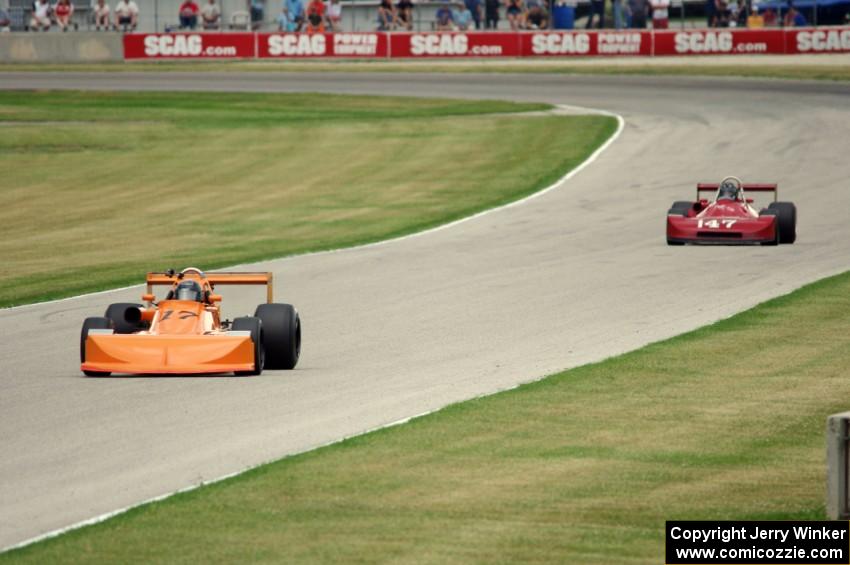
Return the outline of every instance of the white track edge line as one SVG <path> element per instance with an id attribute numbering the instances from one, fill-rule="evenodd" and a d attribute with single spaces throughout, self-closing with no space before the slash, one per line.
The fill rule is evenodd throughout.
<path id="1" fill-rule="evenodd" d="M 544 377 L 533 378 L 516 384 L 445 405 L 324 443 L 271 460 L 247 467 L 241 470 L 172 491 L 53 530 L 0 549 L 0 554 L 27 546 L 59 536 L 73 530 L 102 522 L 136 508 L 164 500 L 179 494 L 192 491 L 203 486 L 214 484 L 242 474 L 261 466 L 323 448 L 380 430 L 398 426 L 434 413 L 456 403 L 470 401 L 515 389 L 523 385 Z M 618 139 L 625 126 L 625 120 L 618 114 L 602 110 L 566 105 L 556 105 L 557 108 L 585 111 L 616 118 L 618 127 L 609 138 L 579 165 L 572 169 L 550 186 L 516 201 L 482 211 L 467 217 L 422 231 L 387 240 L 352 247 L 302 254 L 307 255 L 344 252 L 352 250 L 372 247 L 419 236 L 449 228 L 496 211 L 520 205 L 559 187 L 597 159 L 599 155 Z M 129 287 L 100 291 L 52 301 L 14 307 L 5 310 L 10 310 L 70 300 L 133 288 L 139 284 Z"/>
<path id="2" fill-rule="evenodd" d="M 554 108 L 569 111 L 575 111 L 612 117 L 617 120 L 617 129 L 606 141 L 581 163 L 550 185 L 521 199 L 481 211 L 471 215 L 420 231 L 388 239 L 347 247 L 287 255 L 280 257 L 261 260 L 247 264 L 276 261 L 306 256 L 348 252 L 376 247 L 445 230 L 488 214 L 520 205 L 539 197 L 553 190 L 570 179 L 596 160 L 601 153 L 605 150 L 620 136 L 625 124 L 624 119 L 618 114 L 604 110 L 564 104 L 555 104 Z M 4 308 L 0 308 L 0 314 L 24 309 L 65 302 L 142 287 L 141 283 L 127 286 L 86 293 L 69 297 L 27 304 Z M 222 269 L 235 269 L 247 263 L 221 268 Z"/>

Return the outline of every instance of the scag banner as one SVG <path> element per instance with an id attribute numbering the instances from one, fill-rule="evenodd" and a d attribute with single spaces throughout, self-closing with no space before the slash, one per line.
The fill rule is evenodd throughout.
<path id="1" fill-rule="evenodd" d="M 850 52 L 850 28 L 816 28 L 814 29 L 790 29 L 785 32 L 785 53 L 792 54 L 821 53 Z"/>
<path id="2" fill-rule="evenodd" d="M 387 34 L 383 33 L 259 33 L 258 38 L 258 50 L 257 57 L 262 58 L 310 58 L 335 57 L 364 58 L 388 58 L 388 43 Z"/>
<path id="3" fill-rule="evenodd" d="M 780 29 L 754 30 L 725 30 L 653 31 L 654 39 L 653 54 L 658 56 L 675 55 L 753 54 L 784 54 L 784 31 Z"/>
<path id="4" fill-rule="evenodd" d="M 555 56 L 610 55 L 622 56 L 627 55 L 639 55 L 650 56 L 652 52 L 652 33 L 645 31 L 612 31 L 608 32 L 537 32 L 521 34 L 521 50 L 523 56 Z"/>
<path id="5" fill-rule="evenodd" d="M 251 33 L 170 33 L 166 34 L 124 34 L 124 59 L 183 59 L 252 58 L 256 57 L 255 48 L 255 34 Z"/>
<path id="6" fill-rule="evenodd" d="M 520 33 L 486 32 L 457 33 L 451 32 L 431 32 L 429 33 L 402 33 L 390 34 L 390 54 L 391 58 L 429 57 L 433 58 L 454 57 L 517 57 L 521 55 L 520 44 Z"/>

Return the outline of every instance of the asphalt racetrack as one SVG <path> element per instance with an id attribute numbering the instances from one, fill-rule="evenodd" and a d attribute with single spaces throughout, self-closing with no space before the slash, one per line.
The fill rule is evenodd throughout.
<path id="1" fill-rule="evenodd" d="M 107 303 L 139 299 L 141 287 L 0 312 L 0 548 L 153 497 L 455 402 L 626 351 L 707 324 L 815 280 L 850 268 L 850 159 L 847 152 L 850 121 L 850 84 L 684 78 L 389 74 L 147 73 L 3 73 L 0 88 L 298 91 L 512 99 L 577 105 L 614 111 L 626 118 L 624 132 L 597 160 L 560 187 L 530 201 L 427 234 L 375 246 L 268 262 L 244 267 L 274 271 L 278 299 L 296 304 L 304 322 L 304 350 L 295 372 L 267 372 L 259 377 L 84 378 L 79 371 L 79 331 L 84 316 L 101 315 Z M 780 182 L 780 198 L 798 203 L 798 243 L 779 247 L 666 247 L 664 218 L 671 201 L 692 198 L 697 180 L 714 181 L 730 173 L 749 181 Z M 226 296 L 225 309 L 230 316 L 250 313 L 263 296 L 258 292 Z"/>

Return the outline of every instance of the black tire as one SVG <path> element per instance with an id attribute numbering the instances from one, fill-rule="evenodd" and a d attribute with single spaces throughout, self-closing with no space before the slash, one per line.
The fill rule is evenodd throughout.
<path id="1" fill-rule="evenodd" d="M 266 353 L 266 367 L 270 369 L 290 370 L 295 368 L 299 360 L 301 348 L 301 326 L 299 314 L 293 306 L 288 304 L 260 304 L 256 310 L 254 315 L 262 320 L 264 333 L 264 346 Z"/>
<path id="2" fill-rule="evenodd" d="M 114 329 L 117 334 L 130 334 L 144 329 L 144 325 L 139 323 L 130 323 L 125 320 L 125 311 L 129 308 L 144 308 L 143 304 L 131 303 L 115 303 L 108 306 L 104 316 L 112 321 L 114 325 Z"/>
<path id="3" fill-rule="evenodd" d="M 687 216 L 689 211 L 693 208 L 693 202 L 687 201 L 675 201 L 671 207 L 668 211 L 668 215 L 676 215 Z"/>
<path id="4" fill-rule="evenodd" d="M 781 231 L 778 225 L 779 220 L 777 217 L 777 228 L 775 232 L 775 236 L 774 240 L 767 242 L 763 242 L 762 245 L 769 246 L 774 246 L 780 244 L 781 235 Z M 759 212 L 759 217 L 766 216 L 778 216 L 778 211 L 772 208 L 767 208 L 769 209 L 764 209 Z"/>
<path id="5" fill-rule="evenodd" d="M 81 363 L 85 363 L 85 345 L 89 331 L 93 329 L 114 329 L 111 320 L 105 317 L 90 317 L 85 319 L 82 327 L 80 345 L 80 357 Z M 91 371 L 85 370 L 82 372 L 87 376 L 108 376 L 112 373 L 108 372 Z"/>
<path id="6" fill-rule="evenodd" d="M 796 206 L 790 202 L 774 202 L 769 205 L 768 210 L 775 210 L 778 217 L 779 242 L 782 244 L 793 244 L 796 240 L 796 225 L 797 215 Z"/>
<path id="7" fill-rule="evenodd" d="M 231 326 L 231 331 L 250 331 L 252 341 L 254 345 L 254 370 L 250 371 L 238 371 L 234 373 L 238 376 L 254 376 L 262 374 L 265 364 L 265 353 L 263 345 L 263 332 L 262 321 L 256 317 L 241 317 L 234 320 Z"/>

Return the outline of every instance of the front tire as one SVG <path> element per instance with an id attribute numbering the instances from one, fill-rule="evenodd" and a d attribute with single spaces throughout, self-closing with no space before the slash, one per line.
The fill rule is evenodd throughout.
<path id="1" fill-rule="evenodd" d="M 263 324 L 267 368 L 274 369 L 291 370 L 296 366 L 300 357 L 301 343 L 301 327 L 299 314 L 293 306 L 288 304 L 261 304 L 256 309 L 255 316 L 261 319 Z"/>
<path id="2" fill-rule="evenodd" d="M 104 316 L 113 321 L 115 333 L 120 334 L 130 334 L 139 331 L 143 328 L 141 324 L 133 324 L 125 320 L 125 311 L 129 308 L 144 308 L 143 304 L 131 303 L 115 303 L 109 305 L 105 312 Z"/>
<path id="3" fill-rule="evenodd" d="M 668 215 L 678 215 L 687 217 L 691 209 L 693 209 L 693 203 L 688 201 L 675 201 L 671 207 L 668 211 Z"/>
<path id="4" fill-rule="evenodd" d="M 80 351 L 80 358 L 81 364 L 85 362 L 85 345 L 90 330 L 97 329 L 114 329 L 112 321 L 105 317 L 90 317 L 85 319 L 81 330 Z M 83 372 L 86 376 L 95 377 L 109 376 L 112 372 L 106 372 L 83 370 Z"/>
<path id="5" fill-rule="evenodd" d="M 250 371 L 236 371 L 234 375 L 241 376 L 254 376 L 262 374 L 265 364 L 265 353 L 262 341 L 263 337 L 262 321 L 256 317 L 241 317 L 234 320 L 230 331 L 249 331 L 254 345 L 254 369 Z"/>
<path id="6" fill-rule="evenodd" d="M 768 210 L 775 210 L 776 212 L 779 236 L 779 242 L 783 244 L 793 244 L 796 239 L 796 223 L 797 217 L 796 206 L 790 202 L 773 202 L 768 206 Z"/>

